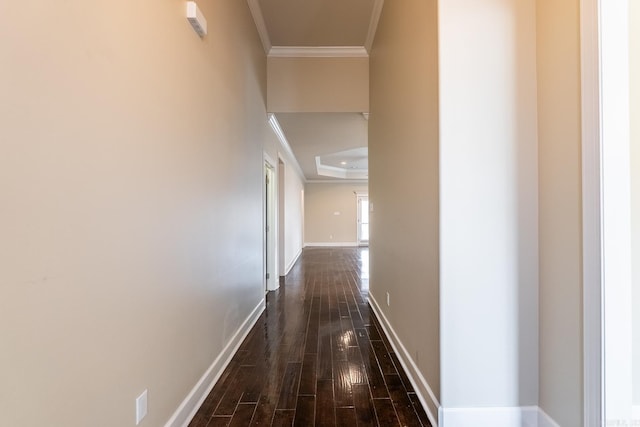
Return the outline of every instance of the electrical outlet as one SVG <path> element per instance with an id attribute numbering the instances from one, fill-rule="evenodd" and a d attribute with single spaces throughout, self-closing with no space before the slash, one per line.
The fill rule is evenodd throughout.
<path id="1" fill-rule="evenodd" d="M 143 390 L 145 391 L 136 399 L 136 425 L 139 425 L 144 418 L 147 414 L 147 390 Z"/>
<path id="2" fill-rule="evenodd" d="M 386 292 L 386 300 L 387 306 L 390 306 L 390 296 L 389 292 Z"/>

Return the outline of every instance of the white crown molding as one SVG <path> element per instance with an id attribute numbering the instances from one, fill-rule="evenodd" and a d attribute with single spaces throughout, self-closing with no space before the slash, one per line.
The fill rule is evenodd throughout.
<path id="1" fill-rule="evenodd" d="M 306 177 L 301 168 L 283 131 L 274 113 L 268 113 L 268 119 L 269 123 L 280 142 L 282 147 L 286 154 L 290 157 L 294 167 L 302 180 L 306 183 Z"/>
<path id="2" fill-rule="evenodd" d="M 252 15 L 264 49 L 265 53 L 268 54 L 272 47 L 270 39 L 266 25 L 259 2 L 258 0 L 248 0 L 248 4 Z"/>
<path id="3" fill-rule="evenodd" d="M 363 58 L 368 57 L 368 53 L 364 46 L 319 46 L 315 47 L 293 46 L 274 46 L 269 49 L 268 56 L 271 57 L 284 57 L 288 58 L 307 57 L 340 57 Z"/>
<path id="4" fill-rule="evenodd" d="M 367 37 L 365 43 L 365 49 L 370 53 L 372 46 L 375 36 L 381 15 L 384 3 L 384 0 L 375 0 L 373 7 L 370 24 L 368 30 Z"/>

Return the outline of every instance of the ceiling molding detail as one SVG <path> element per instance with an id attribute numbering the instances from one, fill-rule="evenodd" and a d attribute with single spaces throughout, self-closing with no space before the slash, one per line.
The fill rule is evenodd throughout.
<path id="1" fill-rule="evenodd" d="M 269 53 L 272 47 L 270 39 L 264 18 L 259 4 L 259 0 L 247 0 L 252 15 L 262 43 L 266 54 L 270 54 Z"/>
<path id="2" fill-rule="evenodd" d="M 359 169 L 355 170 L 348 169 L 322 164 L 320 155 L 315 157 L 316 162 L 317 174 L 321 176 L 343 179 L 354 180 L 368 180 L 368 170 Z"/>
<path id="3" fill-rule="evenodd" d="M 268 57 L 369 57 L 367 50 L 366 48 L 361 46 L 323 46 L 315 47 L 293 46 L 273 46 L 268 53 Z"/>
<path id="4" fill-rule="evenodd" d="M 269 123 L 280 142 L 282 147 L 287 155 L 289 156 L 293 164 L 295 169 L 303 181 L 306 182 L 306 178 L 299 164 L 297 159 L 292 150 L 276 117 L 274 113 L 268 113 L 268 119 Z"/>
<path id="5" fill-rule="evenodd" d="M 373 7 L 372 15 L 365 44 L 365 49 L 370 53 L 372 46 L 375 36 L 379 22 L 383 7 L 384 0 L 375 0 Z"/>

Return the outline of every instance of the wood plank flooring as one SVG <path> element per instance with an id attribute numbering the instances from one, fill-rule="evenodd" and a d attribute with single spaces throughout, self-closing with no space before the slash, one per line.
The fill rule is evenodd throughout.
<path id="1" fill-rule="evenodd" d="M 307 248 L 278 291 L 268 293 L 266 309 L 191 422 L 189 427 L 246 426 L 407 426 L 426 427 L 431 425 L 410 383 L 371 309 L 367 302 L 368 288 L 368 250 L 364 248 Z"/>

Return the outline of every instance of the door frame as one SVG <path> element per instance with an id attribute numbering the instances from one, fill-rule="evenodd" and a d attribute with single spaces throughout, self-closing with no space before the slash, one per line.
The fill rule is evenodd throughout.
<path id="1" fill-rule="evenodd" d="M 279 283 L 277 279 L 277 261 L 278 257 L 277 240 L 276 202 L 277 198 L 276 192 L 277 170 L 274 165 L 276 164 L 265 151 L 263 158 L 263 211 L 263 276 L 265 292 L 272 291 L 278 289 Z M 270 173 L 271 179 L 267 179 Z"/>
<path id="2" fill-rule="evenodd" d="M 357 246 L 369 246 L 369 239 L 365 240 L 362 240 L 361 235 L 361 213 L 362 215 L 361 206 L 361 200 L 365 199 L 368 201 L 369 197 L 368 196 L 368 192 L 355 192 L 356 196 L 357 212 L 356 222 L 357 230 Z"/>
<path id="3" fill-rule="evenodd" d="M 285 258 L 285 240 L 286 236 L 285 232 L 286 226 L 285 219 L 286 175 L 286 163 L 282 156 L 278 153 L 277 170 L 277 204 L 278 202 L 277 209 L 278 237 L 277 241 L 278 255 L 278 276 L 285 276 L 286 272 Z"/>
<path id="4" fill-rule="evenodd" d="M 631 302 L 632 290 L 631 281 L 629 144 L 629 69 L 628 0 L 581 0 L 582 137 L 583 229 L 584 426 L 597 427 L 617 422 L 631 424 L 632 410 L 631 389 Z"/>

